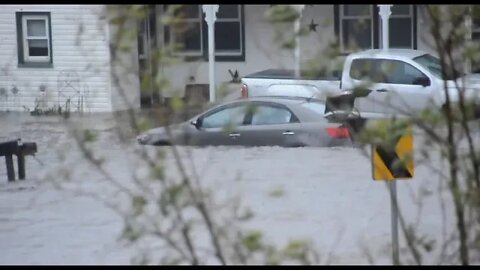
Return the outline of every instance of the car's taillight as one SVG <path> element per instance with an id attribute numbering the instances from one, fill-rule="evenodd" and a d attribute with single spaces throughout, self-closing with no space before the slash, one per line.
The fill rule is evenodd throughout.
<path id="1" fill-rule="evenodd" d="M 242 84 L 241 89 L 241 98 L 248 98 L 248 88 L 246 84 Z"/>
<path id="2" fill-rule="evenodd" d="M 350 133 L 347 127 L 332 127 L 330 128 L 326 128 L 326 130 L 329 136 L 336 139 L 341 139 L 348 138 L 350 137 Z"/>

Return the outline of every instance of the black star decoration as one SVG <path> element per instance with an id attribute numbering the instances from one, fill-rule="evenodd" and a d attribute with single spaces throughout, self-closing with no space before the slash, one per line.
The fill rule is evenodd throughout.
<path id="1" fill-rule="evenodd" d="M 316 27 L 317 29 L 318 24 L 314 23 L 314 21 L 312 18 L 310 25 L 309 23 L 309 29 L 311 33 L 313 31 L 316 32 Z"/>

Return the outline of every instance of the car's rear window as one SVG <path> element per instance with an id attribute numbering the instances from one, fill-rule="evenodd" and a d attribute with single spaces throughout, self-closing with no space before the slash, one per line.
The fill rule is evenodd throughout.
<path id="1" fill-rule="evenodd" d="M 301 106 L 313 112 L 318 114 L 323 115 L 325 114 L 325 104 L 317 102 L 304 102 L 306 103 L 302 103 Z"/>

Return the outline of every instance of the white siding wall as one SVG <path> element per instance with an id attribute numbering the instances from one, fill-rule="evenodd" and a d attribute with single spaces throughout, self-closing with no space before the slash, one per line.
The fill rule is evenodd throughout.
<path id="1" fill-rule="evenodd" d="M 436 49 L 435 40 L 431 32 L 432 22 L 423 6 L 419 6 L 417 16 L 417 41 L 418 49 L 428 52 L 434 55 L 439 56 Z M 462 55 L 464 48 L 459 47 L 454 49 L 452 54 L 457 63 L 456 65 L 457 69 L 465 68 L 470 69 L 466 65 L 465 60 Z M 441 31 L 443 38 L 447 37 L 449 32 L 451 28 L 451 24 L 447 17 L 441 24 Z M 448 5 L 444 7 L 445 16 L 450 13 L 449 8 L 453 7 Z"/>
<path id="2" fill-rule="evenodd" d="M 417 49 L 422 50 L 433 54 L 436 55 L 433 36 L 431 34 L 429 28 L 431 27 L 431 23 L 428 18 L 426 18 L 427 15 L 423 12 L 422 12 L 420 7 L 418 7 L 417 10 Z"/>
<path id="3" fill-rule="evenodd" d="M 59 104 L 64 107 L 67 98 L 70 97 L 72 103 L 70 106 L 72 111 L 77 111 L 79 96 L 83 96 L 85 102 L 84 111 L 111 111 L 110 77 L 108 39 L 105 28 L 105 23 L 100 20 L 98 15 L 102 12 L 104 6 L 72 5 L 1 5 L 0 10 L 0 88 L 7 89 L 8 97 L 0 96 L 0 111 L 15 111 L 24 110 L 24 106 L 31 110 L 38 104 L 35 100 L 40 100 L 39 104 L 45 108 L 50 108 Z M 40 68 L 18 67 L 16 21 L 15 15 L 16 11 L 38 11 L 51 13 L 53 68 Z M 15 87 L 20 91 L 15 97 L 10 89 Z M 46 91 L 42 93 L 39 89 L 41 85 L 46 85 Z M 72 81 L 73 88 L 65 85 L 68 80 Z M 74 88 L 80 92 L 75 92 Z"/>

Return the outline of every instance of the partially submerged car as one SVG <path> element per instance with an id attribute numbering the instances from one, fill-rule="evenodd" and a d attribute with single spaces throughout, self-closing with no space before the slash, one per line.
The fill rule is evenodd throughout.
<path id="1" fill-rule="evenodd" d="M 224 103 L 214 107 L 183 123 L 152 129 L 138 136 L 137 140 L 140 144 L 157 145 L 191 145 L 204 146 L 209 145 L 270 146 L 296 147 L 307 146 L 351 146 L 352 142 L 349 129 L 341 120 L 351 117 L 357 117 L 348 110 L 343 111 L 333 110 L 322 101 L 315 99 L 299 97 L 254 97 L 256 98 L 240 99 Z"/>

